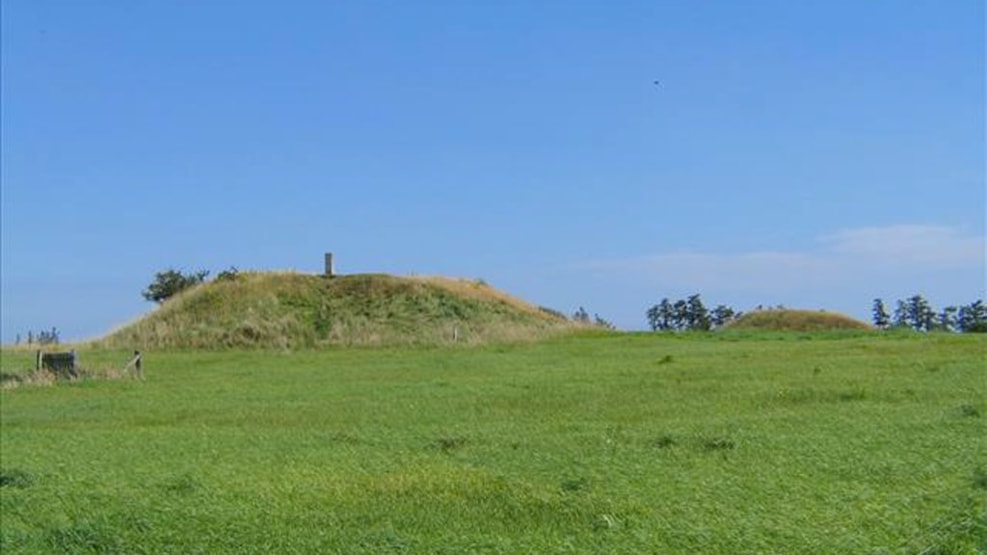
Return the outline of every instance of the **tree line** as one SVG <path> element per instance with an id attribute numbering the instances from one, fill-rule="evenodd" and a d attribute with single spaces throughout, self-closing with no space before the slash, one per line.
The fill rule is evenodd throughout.
<path id="1" fill-rule="evenodd" d="M 921 295 L 916 294 L 906 299 L 896 301 L 890 314 L 881 298 L 874 299 L 872 311 L 874 326 L 880 329 L 911 329 L 922 332 L 943 331 L 962 333 L 987 333 L 987 304 L 982 300 L 977 300 L 967 305 L 948 306 L 939 311 L 934 310 L 931 304 Z M 706 307 L 698 293 L 675 301 L 665 298 L 646 310 L 646 317 L 651 331 L 710 331 L 721 327 L 741 317 L 744 313 L 722 304 L 710 309 Z"/>
<path id="2" fill-rule="evenodd" d="M 881 298 L 874 299 L 872 309 L 873 324 L 880 329 L 912 329 L 923 332 L 936 331 L 945 331 L 965 333 L 987 333 L 987 307 L 983 300 L 977 300 L 967 305 L 947 306 L 937 312 L 922 295 L 917 294 L 905 299 L 895 301 L 893 310 L 890 314 Z"/>
<path id="3" fill-rule="evenodd" d="M 667 298 L 663 298 L 659 303 L 649 308 L 646 312 L 648 323 L 652 331 L 709 331 L 719 328 L 740 317 L 742 313 L 722 304 L 710 309 L 705 306 L 699 294 L 695 294 L 683 299 L 679 299 L 674 302 Z"/>
<path id="4" fill-rule="evenodd" d="M 60 343 L 60 334 L 56 327 L 52 327 L 50 331 L 44 330 L 36 333 L 29 330 L 26 335 L 26 344 L 30 345 L 37 344 L 42 346 L 51 345 L 56 345 Z M 22 337 L 21 334 L 16 334 L 15 345 L 20 345 L 22 341 Z"/>

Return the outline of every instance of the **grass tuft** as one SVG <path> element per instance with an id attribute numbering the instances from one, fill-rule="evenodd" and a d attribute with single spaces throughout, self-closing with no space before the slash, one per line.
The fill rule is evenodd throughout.
<path id="1" fill-rule="evenodd" d="M 676 444 L 676 440 L 671 436 L 666 434 L 667 435 L 662 435 L 655 439 L 652 443 L 653 446 L 660 449 L 670 448 Z"/>
<path id="2" fill-rule="evenodd" d="M 701 444 L 704 451 L 726 451 L 736 449 L 736 442 L 730 438 L 726 437 L 715 437 L 713 438 L 707 438 L 702 440 Z"/>
<path id="3" fill-rule="evenodd" d="M 61 527 L 51 529 L 48 533 L 48 544 L 55 551 L 65 553 L 122 553 L 126 551 L 123 544 L 117 536 L 113 528 L 105 524 L 84 521 Z"/>
<path id="4" fill-rule="evenodd" d="M 963 404 L 958 407 L 959 414 L 964 417 L 975 418 L 979 418 L 981 415 L 981 411 L 979 407 L 975 405 L 971 404 Z"/>
<path id="5" fill-rule="evenodd" d="M 468 443 L 468 439 L 464 437 L 460 437 L 444 437 L 436 439 L 433 443 L 434 447 L 446 453 L 460 449 Z"/>
<path id="6" fill-rule="evenodd" d="M 34 484 L 34 477 L 28 472 L 16 468 L 14 469 L 0 471 L 0 487 L 23 488 L 27 488 Z"/>
<path id="7" fill-rule="evenodd" d="M 562 492 L 569 493 L 573 493 L 583 491 L 589 489 L 589 480 L 584 477 L 573 478 L 564 480 L 560 483 L 559 488 Z"/>
<path id="8" fill-rule="evenodd" d="M 973 486 L 978 489 L 987 490 L 987 471 L 985 471 L 983 467 L 978 467 L 974 469 L 973 476 Z"/>
<path id="9" fill-rule="evenodd" d="M 162 484 L 162 489 L 170 493 L 183 494 L 189 494 L 198 490 L 201 486 L 199 481 L 191 472 L 186 472 L 173 477 Z"/>

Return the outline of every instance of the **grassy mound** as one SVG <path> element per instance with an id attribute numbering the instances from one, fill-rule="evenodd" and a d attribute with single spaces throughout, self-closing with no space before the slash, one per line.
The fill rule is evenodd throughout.
<path id="1" fill-rule="evenodd" d="M 727 327 L 731 329 L 745 329 L 779 331 L 797 331 L 860 330 L 874 329 L 870 325 L 842 314 L 837 313 L 806 310 L 774 309 L 770 310 L 759 310 L 745 314 Z"/>
<path id="2" fill-rule="evenodd" d="M 197 286 L 171 299 L 142 319 L 111 334 L 99 342 L 105 347 L 152 348 L 311 348 L 324 346 L 473 344 L 544 337 L 573 327 L 571 322 L 497 290 L 479 281 L 419 277 L 403 278 L 385 275 L 351 275 L 329 279 L 322 276 L 292 273 L 241 273 L 235 279 L 214 281 Z"/>

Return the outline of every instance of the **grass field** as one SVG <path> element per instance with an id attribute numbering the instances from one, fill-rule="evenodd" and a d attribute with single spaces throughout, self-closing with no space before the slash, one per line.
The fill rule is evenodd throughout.
<path id="1" fill-rule="evenodd" d="M 966 554 L 987 552 L 987 337 L 940 334 L 748 334 L 585 334 L 522 345 L 461 348 L 295 351 L 147 352 L 144 380 L 92 380 L 49 387 L 24 386 L 0 392 L 0 553 L 661 553 Z M 128 351 L 81 351 L 81 362 L 99 368 L 127 362 Z M 5 350 L 0 361 L 4 373 L 31 367 L 31 352 Z"/>

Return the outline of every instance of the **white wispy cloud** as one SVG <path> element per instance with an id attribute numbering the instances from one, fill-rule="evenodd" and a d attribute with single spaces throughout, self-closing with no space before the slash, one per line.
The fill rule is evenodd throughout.
<path id="1" fill-rule="evenodd" d="M 942 226 L 918 225 L 899 225 L 887 227 L 875 227 L 841 230 L 833 234 L 822 237 L 821 241 L 828 252 L 822 254 L 831 258 L 855 259 L 862 258 L 874 264 L 888 265 L 898 267 L 919 266 L 945 269 L 985 264 L 985 238 L 966 234 L 957 228 Z"/>
<path id="2" fill-rule="evenodd" d="M 658 254 L 613 261 L 603 261 L 595 265 L 597 270 L 635 275 L 645 278 L 653 277 L 668 285 L 703 289 L 716 288 L 724 282 L 729 282 L 731 287 L 739 289 L 757 288 L 767 281 L 785 285 L 796 282 L 808 276 L 818 276 L 829 269 L 824 261 L 807 254 L 762 251 L 736 254 L 686 253 Z"/>
<path id="3" fill-rule="evenodd" d="M 615 260 L 601 260 L 591 265 L 595 272 L 646 281 L 662 287 L 686 287 L 699 291 L 746 291 L 753 292 L 806 291 L 815 289 L 878 284 L 890 290 L 908 286 L 908 279 L 915 288 L 917 276 L 924 276 L 925 282 L 932 276 L 958 272 L 970 277 L 970 283 L 982 282 L 987 254 L 987 242 L 983 236 L 972 235 L 954 227 L 929 225 L 898 225 L 894 226 L 845 229 L 817 238 L 816 244 L 805 252 L 759 251 L 736 253 L 692 252 L 662 253 Z M 954 282 L 955 274 L 948 278 Z"/>

